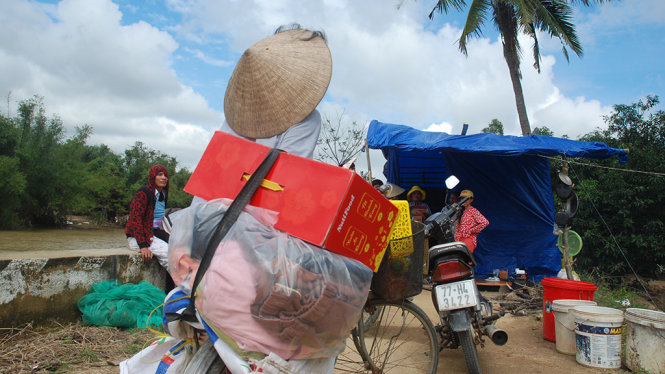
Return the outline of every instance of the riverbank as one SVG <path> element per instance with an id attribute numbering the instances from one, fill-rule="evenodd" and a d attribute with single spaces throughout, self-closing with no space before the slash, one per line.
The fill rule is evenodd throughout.
<path id="1" fill-rule="evenodd" d="M 20 326 L 26 323 L 39 324 L 50 319 L 67 322 L 80 320 L 81 315 L 77 307 L 78 300 L 89 291 L 90 287 L 97 282 L 116 279 L 123 283 L 137 283 L 144 279 L 158 287 L 165 289 L 167 274 L 155 259 L 147 263 L 141 260 L 140 255 L 126 248 L 118 248 L 114 250 L 49 251 L 41 256 L 36 252 L 22 253 L 26 258 L 12 258 L 0 260 L 0 328 L 8 328 Z"/>

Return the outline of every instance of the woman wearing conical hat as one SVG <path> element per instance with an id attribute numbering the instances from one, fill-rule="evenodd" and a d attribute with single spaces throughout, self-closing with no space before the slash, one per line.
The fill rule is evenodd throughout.
<path id="1" fill-rule="evenodd" d="M 247 49 L 239 60 L 229 81 L 224 100 L 225 121 L 222 126 L 222 131 L 249 139 L 261 144 L 304 157 L 311 158 L 320 132 L 321 124 L 321 114 L 315 109 L 323 97 L 330 82 L 332 71 L 332 60 L 323 32 L 303 29 L 297 24 L 278 27 L 275 34 L 258 42 Z"/>

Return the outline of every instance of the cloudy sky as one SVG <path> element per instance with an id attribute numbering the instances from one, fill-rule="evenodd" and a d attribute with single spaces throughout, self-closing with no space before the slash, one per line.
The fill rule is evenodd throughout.
<path id="1" fill-rule="evenodd" d="M 71 136 L 76 125 L 89 124 L 95 129 L 89 144 L 105 143 L 119 153 L 139 140 L 154 149 L 176 156 L 182 166 L 193 169 L 212 135 L 223 119 L 223 100 L 226 84 L 239 57 L 247 47 L 272 33 L 278 25 L 296 22 L 307 28 L 325 30 L 333 58 L 333 77 L 319 109 L 326 118 L 365 123 L 373 119 L 425 129 L 459 133 L 463 123 L 470 123 L 469 133 L 478 133 L 495 117 L 503 123 L 507 134 L 520 135 L 513 93 L 500 42 L 492 24 L 487 24 L 482 36 L 469 42 L 467 58 L 458 51 L 456 43 L 465 19 L 460 14 L 437 15 L 433 22 L 427 18 L 434 0 L 139 0 L 73 0 L 51 1 L 0 0 L 0 112 L 14 116 L 19 101 L 38 95 L 44 98 L 48 114 L 60 116 Z M 565 134 L 575 138 L 605 125 L 602 119 L 617 104 L 630 104 L 648 95 L 664 95 L 665 83 L 665 0 L 622 0 L 589 9 L 577 9 L 574 20 L 585 52 L 582 58 L 572 55 L 567 63 L 559 42 L 541 34 L 542 70 L 539 75 L 532 67 L 530 39 L 523 39 L 523 87 L 532 128 L 546 125 L 558 136 Z M 378 152 L 371 157 L 375 175 L 379 166 L 374 162 Z M 359 157 L 359 168 L 364 168 L 363 156 Z"/>

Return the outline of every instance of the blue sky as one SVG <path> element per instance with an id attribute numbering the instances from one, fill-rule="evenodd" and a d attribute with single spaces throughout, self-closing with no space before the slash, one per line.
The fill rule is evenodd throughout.
<path id="1" fill-rule="evenodd" d="M 503 123 L 507 134 L 520 135 L 512 88 L 496 31 L 491 24 L 486 25 L 483 35 L 468 44 L 469 57 L 460 54 L 456 45 L 464 19 L 463 14 L 438 15 L 433 22 L 426 17 L 435 1 L 393 0 L 143 0 L 73 0 L 49 1 L 4 0 L 0 1 L 0 112 L 14 115 L 18 101 L 37 95 L 44 97 L 48 113 L 60 116 L 71 135 L 74 127 L 87 123 L 95 128 L 90 143 L 105 143 L 119 153 L 139 141 L 154 149 L 176 156 L 182 166 L 194 168 L 212 134 L 222 122 L 224 89 L 236 62 L 246 47 L 271 34 L 279 25 L 297 22 L 306 27 L 325 30 L 333 58 L 333 77 L 327 93 L 319 107 L 323 115 L 335 121 L 366 123 L 373 119 L 425 129 L 459 133 L 463 122 L 470 123 L 469 133 L 479 132 L 495 117 Z M 543 58 L 541 75 L 532 68 L 531 41 L 523 38 L 523 86 L 532 127 L 547 126 L 558 136 L 565 134 L 575 138 L 605 125 L 601 117 L 610 113 L 614 104 L 630 104 L 648 95 L 662 95 L 665 87 L 665 0 L 625 0 L 588 8 L 576 8 L 574 21 L 585 52 L 582 58 L 572 55 L 566 63 L 559 41 L 540 34 L 539 39 Z M 378 152 L 372 154 L 374 174 L 380 166 Z"/>

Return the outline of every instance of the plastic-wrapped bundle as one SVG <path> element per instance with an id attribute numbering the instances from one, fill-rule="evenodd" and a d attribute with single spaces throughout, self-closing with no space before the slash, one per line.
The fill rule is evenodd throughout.
<path id="1" fill-rule="evenodd" d="M 149 316 L 153 310 L 162 304 L 166 295 L 165 292 L 146 281 L 142 281 L 137 284 L 128 283 L 123 285 L 116 281 L 104 281 L 96 283 L 92 286 L 89 292 L 78 301 L 78 308 L 83 314 L 82 318 L 84 322 L 100 326 L 131 327 L 147 328 L 149 326 L 155 327 L 161 325 L 161 319 L 162 311 L 161 307 Z"/>
<path id="2" fill-rule="evenodd" d="M 203 278 L 197 292 L 197 307 L 201 315 L 220 337 L 242 352 L 274 353 L 285 359 L 304 359 L 335 356 L 344 349 L 344 340 L 357 321 L 368 294 L 373 272 L 358 261 L 341 256 L 312 245 L 274 229 L 270 224 L 274 222 L 274 213 L 256 207 L 247 207 L 217 249 L 210 266 Z M 175 282 L 183 285 L 193 278 L 207 241 L 200 238 L 209 238 L 227 207 L 218 200 L 179 211 L 174 223 L 170 245 L 170 263 L 172 276 Z"/>

